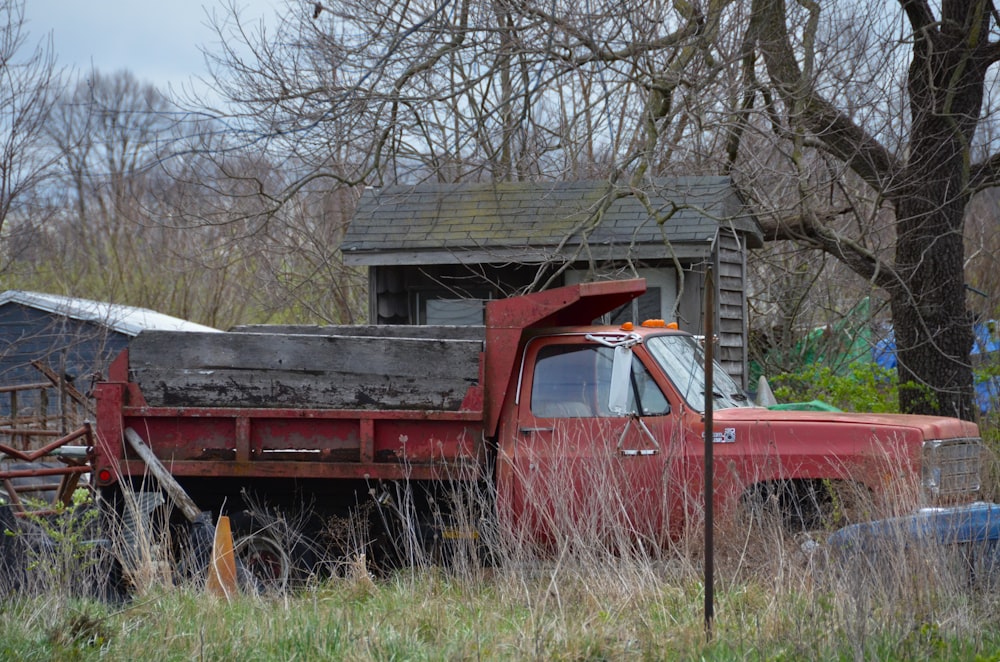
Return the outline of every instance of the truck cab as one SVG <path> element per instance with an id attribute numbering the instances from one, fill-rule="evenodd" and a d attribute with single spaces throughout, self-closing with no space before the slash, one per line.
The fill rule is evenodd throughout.
<path id="1" fill-rule="evenodd" d="M 922 506 L 973 500 L 979 488 L 980 441 L 976 425 L 949 418 L 772 410 L 760 407 L 716 364 L 712 389 L 706 389 L 704 339 L 676 330 L 656 319 L 635 326 L 539 329 L 525 337 L 516 382 L 499 435 L 497 477 L 502 505 L 521 537 L 550 544 L 558 540 L 616 538 L 611 544 L 633 544 L 637 540 L 660 548 L 703 522 L 706 397 L 713 399 L 714 510 L 722 515 L 773 507 L 789 527 L 806 528 L 841 525 L 851 517 L 889 506 L 901 513 Z"/>

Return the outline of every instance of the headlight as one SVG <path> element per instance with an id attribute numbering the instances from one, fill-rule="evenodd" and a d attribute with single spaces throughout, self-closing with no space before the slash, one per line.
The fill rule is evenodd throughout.
<path id="1" fill-rule="evenodd" d="M 982 443 L 980 438 L 961 438 L 963 439 L 931 440 L 924 442 L 921 470 L 923 491 L 926 499 L 931 501 L 954 500 L 958 497 L 974 498 L 980 489 L 980 471 Z"/>

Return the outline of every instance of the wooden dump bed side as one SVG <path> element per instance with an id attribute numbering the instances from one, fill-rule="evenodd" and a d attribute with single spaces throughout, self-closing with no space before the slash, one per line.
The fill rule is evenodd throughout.
<path id="1" fill-rule="evenodd" d="M 460 411 L 473 406 L 469 390 L 478 387 L 480 375 L 481 333 L 479 339 L 402 337 L 407 328 L 399 328 L 396 335 L 321 335 L 262 333 L 200 333 L 145 331 L 132 341 L 129 351 L 129 381 L 137 383 L 147 404 L 156 407 L 210 407 Z M 350 328 L 338 327 L 342 333 Z"/>

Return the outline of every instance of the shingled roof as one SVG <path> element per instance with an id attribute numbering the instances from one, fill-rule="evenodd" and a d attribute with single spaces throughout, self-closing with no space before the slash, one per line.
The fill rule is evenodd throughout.
<path id="1" fill-rule="evenodd" d="M 598 259 L 649 259 L 666 257 L 671 252 L 678 258 L 707 256 L 720 226 L 732 228 L 742 234 L 750 247 L 762 244 L 761 230 L 727 177 L 686 177 L 659 180 L 646 192 L 655 214 L 651 215 L 635 195 L 616 199 L 600 218 L 597 213 L 610 187 L 606 181 L 588 181 L 525 183 L 427 184 L 370 189 L 363 194 L 342 245 L 346 263 L 355 265 L 481 263 L 508 261 L 540 262 L 573 256 L 585 244 L 588 256 Z"/>

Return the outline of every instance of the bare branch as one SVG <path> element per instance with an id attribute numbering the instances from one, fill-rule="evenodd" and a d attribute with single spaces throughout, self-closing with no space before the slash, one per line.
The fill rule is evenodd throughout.
<path id="1" fill-rule="evenodd" d="M 853 271 L 879 287 L 889 288 L 898 284 L 898 278 L 893 268 L 876 254 L 858 242 L 830 228 L 831 222 L 842 214 L 850 213 L 850 209 L 829 211 L 821 216 L 808 212 L 798 215 L 765 218 L 761 220 L 761 226 L 766 238 L 771 241 L 792 241 L 830 253 L 851 267 Z"/>
<path id="2" fill-rule="evenodd" d="M 892 181 L 903 165 L 871 135 L 855 124 L 841 111 L 815 91 L 812 81 L 805 81 L 792 49 L 786 25 L 786 9 L 783 0 L 754 0 L 751 30 L 756 34 L 758 46 L 764 57 L 768 72 L 779 94 L 789 107 L 801 107 L 801 115 L 794 120 L 803 123 L 822 143 L 829 152 L 846 163 L 860 176 L 873 187 L 882 188 Z"/>

